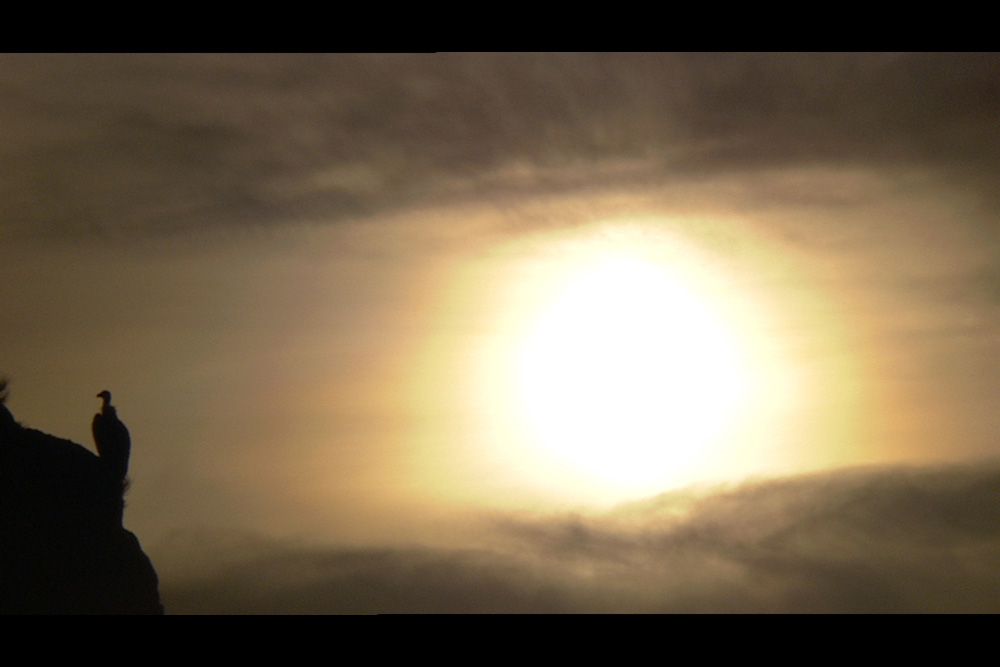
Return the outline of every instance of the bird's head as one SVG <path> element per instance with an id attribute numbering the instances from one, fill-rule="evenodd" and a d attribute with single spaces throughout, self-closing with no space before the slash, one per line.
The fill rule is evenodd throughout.
<path id="1" fill-rule="evenodd" d="M 103 399 L 103 407 L 107 407 L 111 401 L 111 393 L 107 390 L 102 390 L 96 397 Z"/>

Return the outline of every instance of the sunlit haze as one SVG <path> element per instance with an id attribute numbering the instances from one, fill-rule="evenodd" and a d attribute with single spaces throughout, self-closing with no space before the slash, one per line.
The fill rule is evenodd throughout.
<path id="1" fill-rule="evenodd" d="M 1000 59 L 994 54 L 563 54 L 0 54 L 0 376 L 11 380 L 6 405 L 18 422 L 95 450 L 89 423 L 107 388 L 133 439 L 125 520 L 158 569 L 167 613 L 454 611 L 1000 611 L 995 564 L 1000 533 L 1000 227 L 996 225 Z"/>

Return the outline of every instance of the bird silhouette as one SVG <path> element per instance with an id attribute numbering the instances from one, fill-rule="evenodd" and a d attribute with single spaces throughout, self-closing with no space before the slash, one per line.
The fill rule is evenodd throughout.
<path id="1" fill-rule="evenodd" d="M 92 423 L 92 433 L 104 472 L 114 483 L 124 483 L 128 469 L 131 445 L 130 434 L 124 423 L 118 418 L 116 409 L 111 404 L 111 393 L 105 389 L 97 395 L 102 401 L 101 411 L 94 416 Z"/>

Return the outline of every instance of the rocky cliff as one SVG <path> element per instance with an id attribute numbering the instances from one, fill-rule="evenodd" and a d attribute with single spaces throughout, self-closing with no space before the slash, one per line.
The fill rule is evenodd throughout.
<path id="1" fill-rule="evenodd" d="M 122 527 L 122 484 L 110 484 L 98 456 L 81 445 L 18 425 L 6 406 L 0 403 L 0 614 L 163 614 L 156 572 L 135 535 Z"/>

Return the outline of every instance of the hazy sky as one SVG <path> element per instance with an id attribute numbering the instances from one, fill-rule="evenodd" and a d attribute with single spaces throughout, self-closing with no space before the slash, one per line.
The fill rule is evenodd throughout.
<path id="1" fill-rule="evenodd" d="M 559 54 L 0 55 L 0 372 L 11 379 L 8 407 L 22 423 L 93 448 L 88 427 L 102 388 L 110 390 L 134 441 L 126 521 L 158 567 L 167 612 L 592 611 L 1000 611 L 1000 197 L 1000 57 L 995 54 Z"/>

